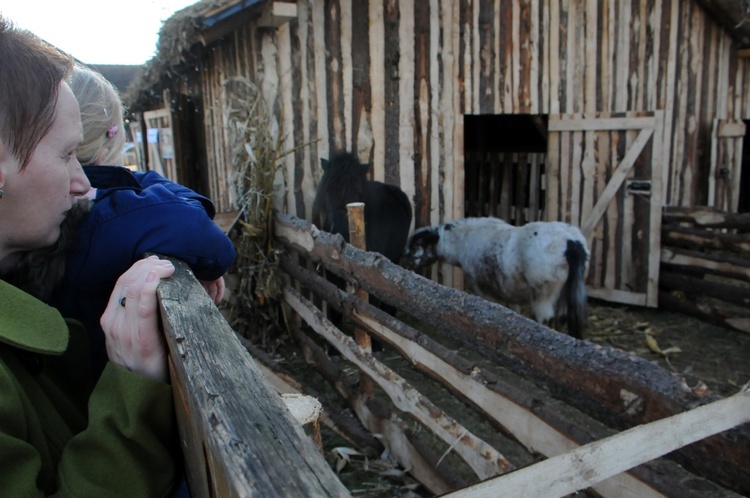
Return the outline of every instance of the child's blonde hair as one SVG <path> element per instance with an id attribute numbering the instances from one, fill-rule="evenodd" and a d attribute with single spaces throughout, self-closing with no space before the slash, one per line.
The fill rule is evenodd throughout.
<path id="1" fill-rule="evenodd" d="M 99 73 L 92 69 L 77 63 L 70 78 L 70 86 L 77 99 L 79 104 L 84 137 L 83 141 L 76 151 L 79 162 L 83 165 L 109 165 L 122 166 L 124 162 L 124 148 L 126 137 L 124 126 L 124 112 L 121 100 L 115 87 Z"/>

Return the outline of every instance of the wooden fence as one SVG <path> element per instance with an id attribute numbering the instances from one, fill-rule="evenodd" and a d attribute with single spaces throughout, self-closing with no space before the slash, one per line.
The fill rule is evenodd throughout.
<path id="1" fill-rule="evenodd" d="M 517 226 L 543 219 L 545 194 L 543 178 L 546 160 L 546 153 L 522 152 L 465 152 L 465 187 L 464 212 L 466 217 L 495 216 Z"/>
<path id="2" fill-rule="evenodd" d="M 481 482 L 480 487 L 461 490 L 474 496 L 495 496 L 490 479 L 510 472 L 519 466 L 421 393 L 402 376 L 386 366 L 331 323 L 316 303 L 323 302 L 341 311 L 359 327 L 402 354 L 417 371 L 430 376 L 540 458 L 550 458 L 523 470 L 520 491 L 533 480 L 550 492 L 544 496 L 560 496 L 589 486 L 604 496 L 691 496 L 690 478 L 677 478 L 662 470 L 666 460 L 644 463 L 666 453 L 694 474 L 741 493 L 750 493 L 750 425 L 740 425 L 750 420 L 750 391 L 722 400 L 717 397 L 702 398 L 690 390 L 679 377 L 640 357 L 560 334 L 479 297 L 442 286 L 391 263 L 382 256 L 356 249 L 339 237 L 320 231 L 305 221 L 279 213 L 275 225 L 275 236 L 286 247 L 281 266 L 290 279 L 283 297 L 291 313 L 292 330 L 308 358 L 348 404 L 368 431 L 378 435 L 404 468 L 436 495 Z M 434 340 L 434 331 L 534 383 L 558 400 L 549 401 L 528 392 Z M 320 266 L 344 278 L 356 287 L 400 309 L 399 320 L 371 306 L 354 294 L 342 292 L 315 272 Z M 379 389 L 373 397 L 360 391 L 326 354 L 320 336 Z M 595 442 L 602 434 L 560 410 L 560 400 L 607 426 L 612 439 Z M 440 454 L 457 453 L 476 476 L 468 481 L 440 464 Z M 435 448 L 411 428 L 415 421 L 443 444 Z M 543 486 L 564 477 L 567 488 Z M 596 454 L 618 455 L 628 458 L 598 458 Z M 696 425 L 708 429 L 697 433 Z"/>
<path id="3" fill-rule="evenodd" d="M 342 497 L 350 495 L 296 419 L 292 415 L 202 287 L 184 263 L 173 259 L 176 269 L 175 275 L 160 284 L 158 292 L 162 319 L 170 352 L 169 363 L 181 442 L 184 450 L 186 473 L 191 494 L 194 498 L 213 497 Z"/>
<path id="4" fill-rule="evenodd" d="M 666 208 L 663 217 L 659 303 L 661 308 L 674 310 L 713 323 L 750 333 L 750 246 L 750 213 L 734 214 L 707 207 L 689 208 Z"/>
<path id="5" fill-rule="evenodd" d="M 497 496 L 501 488 L 503 494 L 561 496 L 589 486 L 604 496 L 694 496 L 690 483 L 699 476 L 744 495 L 750 491 L 750 389 L 728 398 L 702 398 L 685 386 L 677 376 L 634 355 L 559 334 L 495 304 L 436 283 L 398 267 L 380 255 L 362 251 L 294 216 L 277 215 L 274 232 L 287 250 L 280 260 L 289 280 L 284 292 L 285 306 L 294 311 L 289 323 L 306 356 L 346 400 L 370 434 L 378 434 L 387 448 L 426 488 L 437 495 L 460 490 L 456 496 Z M 184 263 L 173 259 L 178 271 L 159 286 L 160 307 L 170 353 L 170 369 L 190 491 L 193 496 L 346 496 L 350 495 L 269 382 L 284 377 L 255 362 L 273 363 L 259 352 L 253 359 L 217 309 Z M 542 461 L 513 472 L 519 465 L 459 422 L 327 320 L 315 301 L 336 307 L 363 329 L 405 356 L 416 370 L 436 379 L 503 432 L 512 436 Z M 434 340 L 434 330 L 528 380 L 610 428 L 594 429 L 568 414 L 559 401 L 540 397 Z M 411 315 L 418 322 L 409 324 L 372 307 L 355 293 L 342 292 L 312 270 L 305 260 L 333 271 L 373 295 Z M 316 334 L 322 337 L 378 389 L 366 394 L 330 359 Z M 443 464 L 433 444 L 413 426 L 417 423 L 438 440 L 469 467 L 476 477 L 468 480 Z M 692 473 L 674 474 L 664 471 L 667 461 L 645 462 L 668 453 Z"/>

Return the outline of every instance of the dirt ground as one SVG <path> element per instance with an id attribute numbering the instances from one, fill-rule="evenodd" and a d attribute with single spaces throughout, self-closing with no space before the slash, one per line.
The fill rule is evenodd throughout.
<path id="1" fill-rule="evenodd" d="M 690 317 L 660 310 L 589 301 L 589 326 L 584 335 L 587 340 L 634 353 L 684 377 L 690 387 L 702 385 L 710 392 L 724 396 L 736 393 L 750 378 L 750 334 L 715 326 Z M 424 497 L 433 496 L 407 474 L 386 453 L 375 459 L 368 459 L 356 454 L 350 444 L 331 431 L 324 428 L 323 439 L 327 458 L 355 497 Z M 469 410 L 449 392 L 410 369 L 408 362 L 395 353 L 386 351 L 378 355 L 379 359 L 402 375 L 417 389 L 463 424 L 498 449 L 519 467 L 532 463 L 535 459 L 515 442 L 499 434 L 497 430 L 486 423 L 467 415 Z M 292 352 L 283 362 L 293 370 L 304 369 L 304 358 Z M 712 490 L 707 496 L 732 496 Z M 448 457 L 445 464 L 458 465 Z"/>
<path id="2" fill-rule="evenodd" d="M 586 337 L 590 341 L 614 347 L 637 354 L 683 376 L 692 388 L 702 381 L 711 392 L 724 396 L 737 393 L 743 385 L 750 381 L 750 334 L 717 326 L 680 314 L 654 309 L 611 305 L 603 303 L 592 303 L 589 307 L 589 327 Z M 657 347 L 649 347 L 648 335 L 653 338 Z"/>

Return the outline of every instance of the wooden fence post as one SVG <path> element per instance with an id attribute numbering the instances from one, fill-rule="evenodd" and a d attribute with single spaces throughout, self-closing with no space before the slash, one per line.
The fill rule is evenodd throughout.
<path id="1" fill-rule="evenodd" d="M 243 497 L 288 497 L 292 496 L 347 497 L 351 495 L 287 408 L 278 393 L 273 389 L 211 299 L 184 262 L 170 258 L 176 268 L 174 275 L 160 283 L 158 290 L 161 315 L 169 351 L 169 363 L 179 429 L 186 463 L 186 471 L 192 497 L 220 496 L 226 498 Z"/>
<path id="2" fill-rule="evenodd" d="M 350 244 L 359 249 L 367 250 L 366 243 L 366 233 L 364 211 L 365 204 L 361 202 L 355 202 L 347 204 L 347 212 L 349 224 L 349 236 Z M 359 327 L 355 327 L 355 342 L 368 353 L 372 353 L 371 339 L 370 335 Z M 374 396 L 374 384 L 372 380 L 362 372 L 360 372 L 360 388 L 363 393 L 370 396 Z M 366 302 L 370 299 L 366 290 L 360 287 L 355 292 L 356 296 Z"/>

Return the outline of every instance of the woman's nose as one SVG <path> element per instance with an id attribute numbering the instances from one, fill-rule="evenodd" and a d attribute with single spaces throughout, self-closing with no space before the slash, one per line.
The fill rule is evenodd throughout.
<path id="1" fill-rule="evenodd" d="M 78 196 L 86 194 L 91 187 L 90 183 L 81 166 L 77 159 L 71 172 L 70 179 L 70 190 L 71 194 Z"/>

